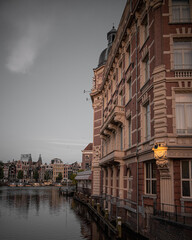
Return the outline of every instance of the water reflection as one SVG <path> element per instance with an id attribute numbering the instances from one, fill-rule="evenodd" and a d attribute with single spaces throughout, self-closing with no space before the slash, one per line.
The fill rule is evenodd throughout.
<path id="1" fill-rule="evenodd" d="M 107 237 L 105 233 L 100 229 L 92 218 L 87 209 L 87 208 L 72 200 L 72 198 L 66 198 L 62 196 L 59 196 L 59 192 L 57 188 L 53 187 L 38 187 L 34 188 L 30 187 L 15 188 L 1 187 L 0 192 L 0 225 L 1 227 L 0 240 L 12 240 L 10 239 L 18 240 L 22 239 L 33 240 L 51 239 L 52 240 L 79 240 L 83 239 L 92 240 L 105 240 L 114 239 L 113 236 Z M 135 239 L 131 237 L 124 239 Z"/>
<path id="2" fill-rule="evenodd" d="M 73 209 L 76 213 L 79 218 L 83 224 L 81 224 L 81 234 L 87 239 L 92 240 L 90 239 L 105 240 L 113 240 L 115 239 L 113 235 L 111 235 L 108 237 L 106 233 L 97 225 L 88 211 L 87 207 L 83 206 L 79 203 L 76 201 L 72 201 L 72 203 L 71 205 Z"/>
<path id="3" fill-rule="evenodd" d="M 0 212 L 1 240 L 18 239 L 53 239 L 57 240 L 62 239 L 84 239 L 81 235 L 80 230 L 81 224 L 73 211 L 70 206 L 70 202 L 64 198 L 59 196 L 58 189 L 49 187 L 41 188 L 8 188 L 2 187 L 0 194 Z"/>
<path id="4" fill-rule="evenodd" d="M 50 215 L 58 213 L 62 207 L 63 199 L 58 197 L 58 189 L 54 188 L 4 188 L 4 191 L 0 190 L 0 202 L 3 207 L 10 211 L 16 211 L 17 215 L 21 216 L 26 218 L 28 214 L 30 209 L 36 210 L 36 214 L 38 215 L 40 207 L 48 207 L 49 211 L 50 211 Z"/>

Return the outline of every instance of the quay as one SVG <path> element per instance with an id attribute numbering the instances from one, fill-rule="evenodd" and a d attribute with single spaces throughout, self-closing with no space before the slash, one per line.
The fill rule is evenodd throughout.
<path id="1" fill-rule="evenodd" d="M 59 189 L 59 193 L 64 196 L 70 196 L 70 197 L 74 196 L 75 191 L 75 187 L 68 187 L 70 188 L 66 187 L 60 187 Z"/>
<path id="2" fill-rule="evenodd" d="M 103 214 L 102 214 L 99 203 L 95 203 L 93 199 L 82 194 L 77 193 L 77 194 L 74 195 L 73 199 L 77 201 L 86 206 L 87 206 L 89 212 L 92 216 L 94 219 L 104 231 L 108 233 L 109 237 L 111 233 L 118 239 L 121 238 L 122 234 L 121 227 L 121 218 L 119 218 L 116 226 L 112 225 L 108 218 L 108 213 L 107 208 L 103 216 Z"/>
<path id="3" fill-rule="evenodd" d="M 115 219 L 112 222 L 109 216 L 108 210 L 107 208 L 103 211 L 99 203 L 89 196 L 81 193 L 80 192 L 66 191 L 68 189 L 59 189 L 59 194 L 66 197 L 71 196 L 73 195 L 73 199 L 81 204 L 87 208 L 87 210 L 92 217 L 93 219 L 99 226 L 109 237 L 113 237 L 113 239 L 122 239 L 123 233 L 122 228 L 126 229 L 125 231 L 129 232 L 133 235 L 134 235 L 136 239 L 145 239 L 147 238 L 145 238 L 139 234 L 137 234 L 122 224 L 122 220 L 120 216 L 119 216 Z"/>

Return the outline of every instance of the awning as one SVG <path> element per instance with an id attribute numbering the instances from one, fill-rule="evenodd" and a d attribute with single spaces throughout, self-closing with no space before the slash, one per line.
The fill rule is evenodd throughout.
<path id="1" fill-rule="evenodd" d="M 75 178 L 75 180 L 91 180 L 91 175 L 82 175 L 78 176 L 78 174 Z"/>

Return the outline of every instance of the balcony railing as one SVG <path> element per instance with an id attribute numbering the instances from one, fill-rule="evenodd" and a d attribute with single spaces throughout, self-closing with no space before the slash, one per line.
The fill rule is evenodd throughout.
<path id="1" fill-rule="evenodd" d="M 101 157 L 100 164 L 101 165 L 107 164 L 109 163 L 116 160 L 120 160 L 123 159 L 123 158 L 125 154 L 125 153 L 124 151 L 120 151 L 116 150 L 112 152 L 102 158 Z"/>
<path id="2" fill-rule="evenodd" d="M 188 128 L 190 129 L 177 129 L 177 134 L 180 135 L 192 135 L 192 129 Z"/>
<path id="3" fill-rule="evenodd" d="M 184 70 L 176 70 L 175 73 L 175 77 L 178 78 L 191 78 L 192 76 L 192 71 L 188 70 L 190 71 Z"/>

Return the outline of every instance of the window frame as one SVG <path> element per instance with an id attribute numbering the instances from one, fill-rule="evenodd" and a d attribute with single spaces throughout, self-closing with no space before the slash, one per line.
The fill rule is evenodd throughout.
<path id="1" fill-rule="evenodd" d="M 123 126 L 120 126 L 120 151 L 123 151 L 124 147 L 123 148 L 124 143 L 123 138 L 124 138 L 123 134 L 124 135 L 123 131 L 124 133 L 123 129 Z"/>
<path id="2" fill-rule="evenodd" d="M 128 63 L 127 67 L 128 69 L 131 63 L 131 48 L 130 44 L 129 44 L 126 51 L 127 53 L 127 59 Z"/>
<path id="3" fill-rule="evenodd" d="M 180 165 L 181 169 L 181 194 L 182 198 L 192 198 L 192 161 L 191 159 L 189 160 L 184 159 L 186 160 L 182 160 Z M 183 177 L 183 164 L 184 162 L 188 162 L 189 164 L 188 163 L 189 168 L 188 169 L 189 177 L 187 178 L 188 177 Z M 183 182 L 189 182 L 189 196 L 185 195 L 183 195 Z"/>
<path id="4" fill-rule="evenodd" d="M 124 102 L 123 89 L 122 89 L 119 94 L 119 99 L 120 97 L 119 102 L 120 107 L 121 106 L 124 106 Z"/>
<path id="5" fill-rule="evenodd" d="M 186 101 L 188 100 L 182 101 L 178 101 L 177 99 L 177 95 L 179 98 L 179 95 L 185 95 L 190 94 L 192 99 L 192 92 L 185 93 L 183 92 L 176 92 L 175 95 L 175 111 L 176 127 L 176 134 L 179 135 L 185 136 L 188 135 L 192 135 L 192 126 L 191 128 L 187 126 L 189 125 L 188 122 L 189 121 L 191 121 L 187 119 L 190 118 L 190 117 L 187 118 L 187 112 L 188 112 L 186 108 L 188 107 L 186 106 L 192 106 L 192 101 Z M 179 129 L 177 125 L 177 120 L 178 122 L 177 115 L 177 107 L 179 106 L 183 106 L 183 108 L 184 114 L 181 115 L 178 113 L 179 116 L 183 116 L 184 118 L 184 123 L 183 123 L 186 128 L 183 128 Z M 189 98 L 190 100 L 190 97 Z"/>
<path id="6" fill-rule="evenodd" d="M 132 145 L 132 128 L 131 115 L 128 119 L 128 147 L 129 149 Z"/>
<path id="7" fill-rule="evenodd" d="M 174 2 L 174 0 L 171 0 L 171 6 L 170 10 L 171 16 L 171 22 L 174 23 L 186 23 L 191 22 L 191 1 L 189 0 L 185 2 L 183 1 L 178 1 L 178 3 Z M 189 17 L 185 19 L 182 17 L 187 14 L 183 12 L 184 8 L 185 10 L 188 9 L 189 11 Z M 174 20 L 174 16 L 176 16 L 176 11 L 179 10 L 179 14 L 178 18 L 175 18 Z M 175 11 L 174 9 L 175 7 Z"/>
<path id="8" fill-rule="evenodd" d="M 128 192 L 132 192 L 133 188 L 133 177 L 131 171 L 131 169 L 128 169 L 127 172 L 127 188 Z"/>
<path id="9" fill-rule="evenodd" d="M 131 77 L 130 77 L 127 82 L 128 86 L 128 101 L 130 101 L 132 97 L 132 90 L 131 81 Z"/>
<path id="10" fill-rule="evenodd" d="M 149 23 L 148 14 L 146 13 L 141 22 L 140 33 L 140 37 L 141 35 L 140 40 L 140 48 L 142 48 L 142 47 L 145 43 L 147 40 L 149 36 Z"/>
<path id="11" fill-rule="evenodd" d="M 144 134 L 145 141 L 146 141 L 150 140 L 151 136 L 151 127 L 150 122 L 151 124 L 150 120 L 151 116 L 150 105 L 148 101 L 144 106 L 144 121 L 145 135 Z"/>
<path id="12" fill-rule="evenodd" d="M 157 193 L 157 169 L 156 162 L 152 161 L 148 161 L 150 162 L 145 162 L 144 166 L 146 167 L 144 167 L 145 175 L 144 173 L 145 179 L 145 194 L 148 195 L 156 195 Z M 147 175 L 147 166 L 149 163 L 149 175 L 150 175 L 148 178 Z M 149 181 L 149 193 L 147 190 L 147 181 Z M 153 182 L 155 182 L 155 192 L 153 192 Z M 153 171 L 156 171 L 155 172 L 155 177 L 152 176 L 153 175 Z M 153 166 L 155 166 L 155 169 L 153 170 Z"/>
<path id="13" fill-rule="evenodd" d="M 150 65 L 149 58 L 149 54 L 147 54 L 143 61 L 144 65 L 144 85 L 150 78 Z"/>
<path id="14" fill-rule="evenodd" d="M 190 64 L 190 61 L 185 63 L 185 54 L 188 53 L 190 57 L 190 54 L 192 59 L 192 38 L 174 38 L 173 41 L 173 69 L 176 70 L 191 70 L 192 66 L 192 61 Z M 176 54 L 180 54 L 181 57 L 179 58 L 182 60 L 181 64 L 176 64 Z M 176 45 L 178 43 L 183 43 L 183 45 L 182 46 Z M 185 43 L 189 43 L 189 48 L 186 44 L 186 47 L 184 43 Z"/>

